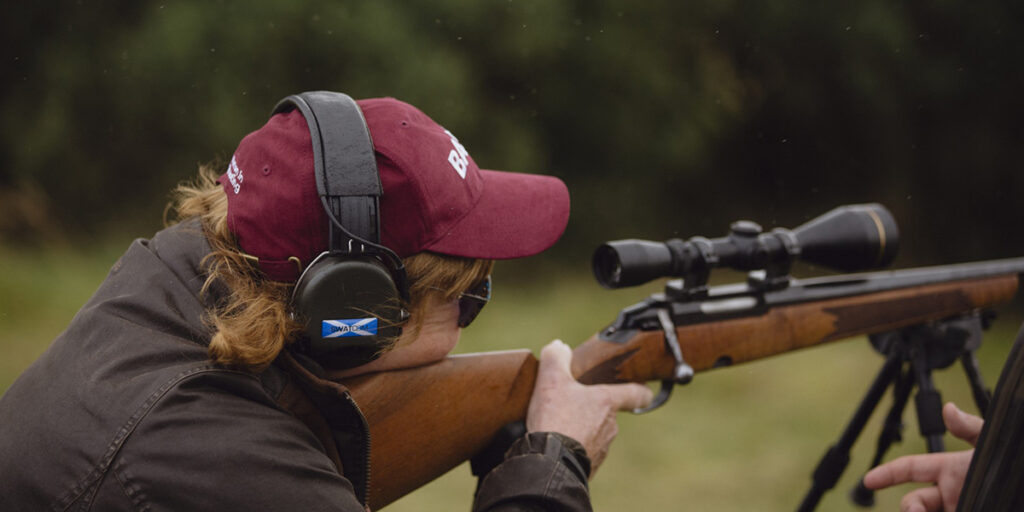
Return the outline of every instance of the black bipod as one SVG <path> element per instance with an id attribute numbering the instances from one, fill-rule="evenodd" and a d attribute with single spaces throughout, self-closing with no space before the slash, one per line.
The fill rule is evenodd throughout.
<path id="1" fill-rule="evenodd" d="M 825 492 L 835 486 L 850 460 L 850 450 L 888 387 L 893 384 L 893 403 L 880 433 L 871 467 L 878 466 L 892 443 L 902 440 L 902 415 L 913 389 L 918 388 L 915 403 L 921 435 L 925 437 L 929 452 L 943 451 L 943 436 L 945 429 L 941 414 L 942 404 L 941 396 L 934 386 L 931 376 L 932 370 L 945 368 L 960 360 L 967 375 L 979 410 L 984 414 L 990 396 L 981 379 L 974 353 L 981 343 L 982 331 L 991 323 L 991 313 L 976 312 L 966 315 L 874 335 L 869 338 L 873 346 L 886 360 L 838 441 L 827 450 L 812 475 L 812 485 L 797 511 L 806 512 L 814 510 Z M 865 507 L 874 505 L 874 492 L 864 487 L 862 480 L 850 493 L 852 502 Z"/>

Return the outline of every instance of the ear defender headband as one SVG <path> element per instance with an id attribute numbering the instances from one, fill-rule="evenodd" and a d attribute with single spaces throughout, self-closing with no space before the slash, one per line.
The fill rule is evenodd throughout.
<path id="1" fill-rule="evenodd" d="M 312 140 L 317 191 L 328 218 L 328 250 L 315 258 L 299 277 L 292 295 L 292 307 L 305 323 L 306 340 L 302 345 L 308 353 L 326 367 L 340 369 L 358 366 L 376 359 L 389 344 L 400 335 L 409 315 L 402 305 L 409 300 L 408 284 L 404 266 L 398 255 L 380 243 L 379 199 L 382 189 L 371 137 L 361 110 L 352 98 L 342 93 L 315 91 L 286 97 L 275 106 L 272 115 L 299 109 L 307 122 Z"/>

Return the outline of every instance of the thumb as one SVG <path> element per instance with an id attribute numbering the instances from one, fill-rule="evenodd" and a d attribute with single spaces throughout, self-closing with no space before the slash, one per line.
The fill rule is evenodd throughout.
<path id="1" fill-rule="evenodd" d="M 950 402 L 943 407 L 943 418 L 949 431 L 957 437 L 975 446 L 985 421 L 974 415 L 963 412 L 954 403 Z"/>
<path id="2" fill-rule="evenodd" d="M 601 385 L 607 397 L 617 410 L 622 411 L 631 411 L 645 407 L 650 404 L 653 398 L 653 392 L 647 386 L 636 383 L 626 383 L 622 384 Z"/>
<path id="3" fill-rule="evenodd" d="M 556 339 L 544 346 L 541 351 L 538 373 L 538 380 L 542 379 L 547 380 L 563 375 L 571 378 L 571 369 L 572 351 L 565 343 L 560 340 Z"/>

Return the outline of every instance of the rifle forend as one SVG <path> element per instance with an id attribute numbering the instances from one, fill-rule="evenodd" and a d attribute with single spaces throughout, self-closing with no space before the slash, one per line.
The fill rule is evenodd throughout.
<path id="1" fill-rule="evenodd" d="M 584 383 L 638 382 L 673 378 L 673 360 L 666 352 L 663 332 L 657 317 L 658 309 L 668 309 L 684 359 L 696 372 L 740 363 L 853 336 L 883 332 L 933 321 L 1008 301 L 1017 292 L 1019 275 L 1024 272 L 1024 258 L 1011 259 L 904 270 L 844 275 L 792 281 L 786 289 L 764 291 L 747 283 L 709 288 L 705 300 L 681 302 L 668 299 L 666 294 L 655 294 L 644 301 L 623 310 L 614 324 L 575 349 L 573 363 L 574 374 Z M 682 287 L 681 283 L 671 281 L 666 289 Z"/>

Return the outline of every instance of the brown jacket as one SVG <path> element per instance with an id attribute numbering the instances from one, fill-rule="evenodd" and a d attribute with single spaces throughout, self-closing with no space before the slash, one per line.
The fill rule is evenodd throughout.
<path id="1" fill-rule="evenodd" d="M 199 262 L 210 249 L 196 222 L 188 222 L 159 232 L 152 240 L 136 240 L 62 335 L 0 398 L 0 510 L 247 510 L 362 511 L 371 472 L 365 420 L 343 387 L 318 379 L 316 363 L 286 354 L 259 375 L 214 366 L 207 360 L 206 347 L 211 334 L 202 321 L 203 312 L 216 297 L 199 297 L 204 278 Z M 477 510 L 590 510 L 585 475 L 577 444 L 556 434 L 533 433 L 515 442 L 503 461 L 483 481 L 473 508 Z"/>

